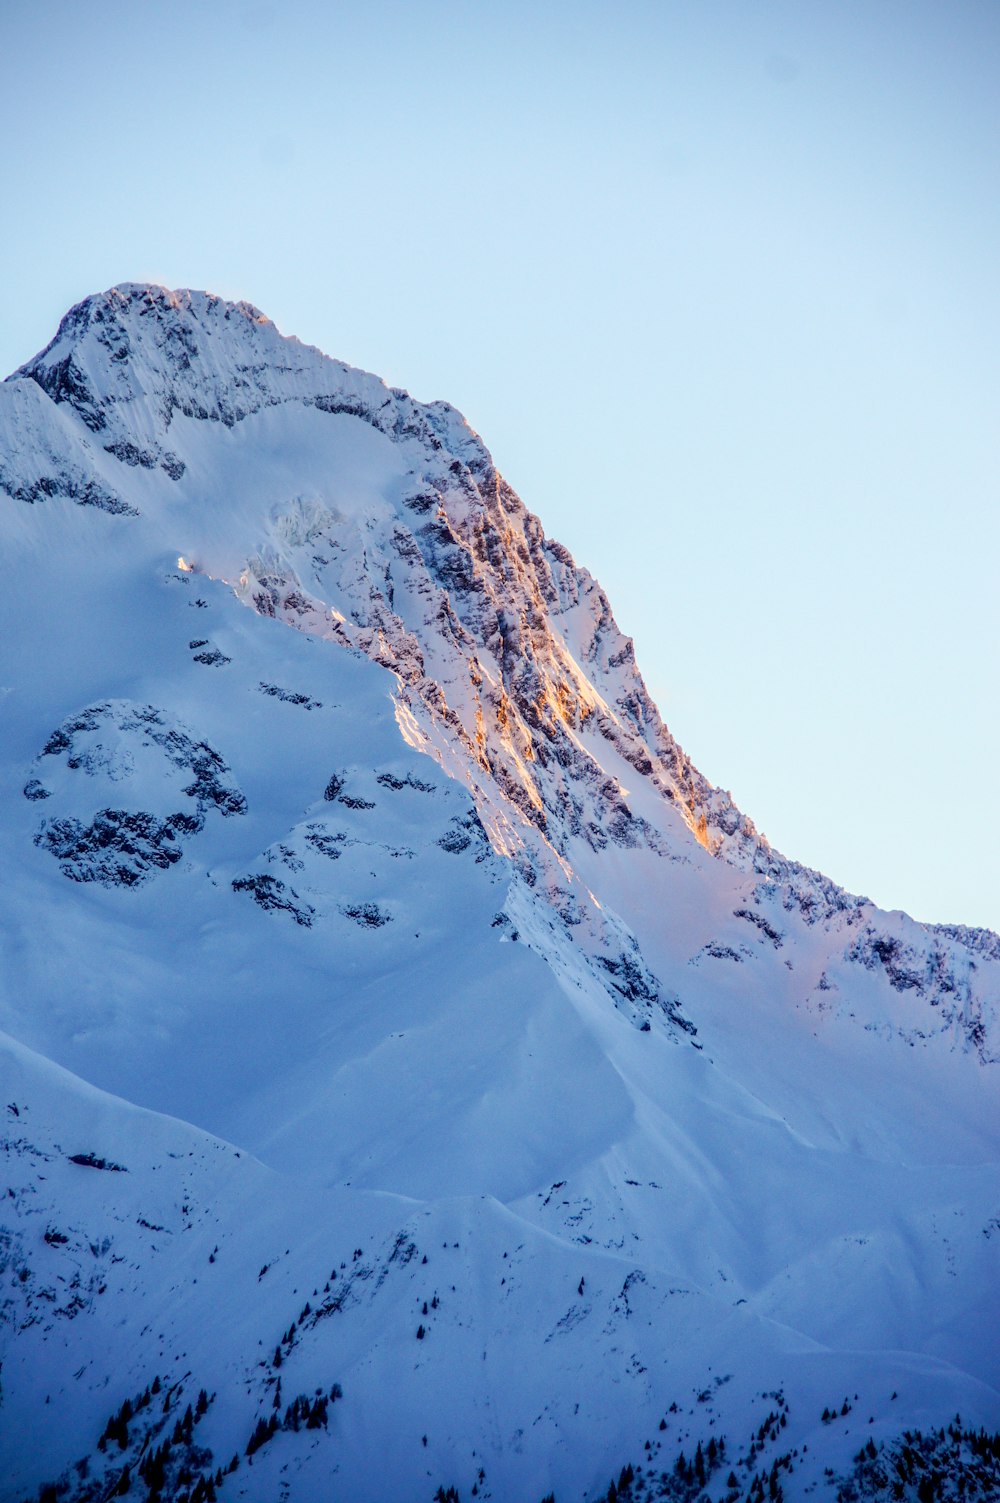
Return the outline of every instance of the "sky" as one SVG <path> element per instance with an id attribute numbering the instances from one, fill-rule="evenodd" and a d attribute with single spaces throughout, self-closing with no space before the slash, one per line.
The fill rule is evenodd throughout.
<path id="1" fill-rule="evenodd" d="M 708 778 L 726 788 L 778 848 L 881 904 L 926 920 L 1000 926 L 998 759 L 1000 290 L 1000 7 L 991 0 L 673 0 L 566 4 L 216 0 L 212 3 L 0 2 L 0 287 L 0 374 L 41 349 L 72 302 L 124 280 L 197 287 L 253 301 L 283 329 L 426 400 L 445 398 L 463 411 L 525 503 L 604 585 L 669 727 Z"/>

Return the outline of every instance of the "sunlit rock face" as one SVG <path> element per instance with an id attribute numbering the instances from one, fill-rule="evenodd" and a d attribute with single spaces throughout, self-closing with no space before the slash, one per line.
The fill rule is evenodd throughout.
<path id="1" fill-rule="evenodd" d="M 128 1483 L 141 1496 L 328 1497 L 331 1485 L 362 1498 L 601 1496 L 744 1497 L 762 1471 L 794 1499 L 889 1454 L 901 1430 L 939 1422 L 1000 1423 L 992 1317 L 999 1251 L 995 1082 L 1000 940 L 982 931 L 889 915 L 773 851 L 729 798 L 698 774 L 662 722 L 602 590 L 522 505 L 464 419 L 283 337 L 251 304 L 127 284 L 71 309 L 50 346 L 0 387 L 0 514 L 7 579 L 2 601 L 3 926 L 11 941 L 0 985 L 9 1077 L 4 1386 L 3 1499 L 55 1482 L 75 1501 Z"/>

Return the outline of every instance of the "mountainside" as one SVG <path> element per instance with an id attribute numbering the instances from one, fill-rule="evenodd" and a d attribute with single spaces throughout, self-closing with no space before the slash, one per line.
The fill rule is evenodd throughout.
<path id="1" fill-rule="evenodd" d="M 662 722 L 600 587 L 527 511 L 458 412 L 412 398 L 280 334 L 254 307 L 127 284 L 71 309 L 50 346 L 0 386 L 0 526 L 7 577 L 0 602 L 2 1050 L 8 1190 L 0 1223 L 0 1499 L 109 1497 L 325 1500 L 538 1499 L 673 1498 L 819 1495 L 916 1497 L 930 1476 L 987 1480 L 1000 1455 L 971 1432 L 1000 1427 L 998 1112 L 1000 938 L 887 913 L 773 851 L 731 799 L 700 776 Z"/>

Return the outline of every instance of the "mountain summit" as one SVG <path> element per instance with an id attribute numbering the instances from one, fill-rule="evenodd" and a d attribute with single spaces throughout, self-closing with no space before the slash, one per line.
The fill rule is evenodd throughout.
<path id="1" fill-rule="evenodd" d="M 1000 938 L 887 913 L 774 851 L 725 793 L 708 785 L 663 724 L 602 590 L 524 507 L 464 419 L 285 337 L 251 304 L 127 283 L 70 310 L 50 345 L 0 386 L 0 524 L 8 573 L 2 599 L 3 1054 L 7 1108 L 1 1498 L 171 1498 L 414 1499 L 574 1500 L 762 1496 L 796 1498 L 874 1486 L 878 1469 L 913 1490 L 942 1466 L 943 1427 L 983 1486 L 992 1462 L 966 1429 L 1000 1424 L 995 1318 Z"/>

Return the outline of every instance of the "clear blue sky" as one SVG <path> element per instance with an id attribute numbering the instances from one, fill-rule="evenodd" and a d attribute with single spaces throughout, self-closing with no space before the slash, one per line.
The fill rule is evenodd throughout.
<path id="1" fill-rule="evenodd" d="M 0 167 L 1 372 L 40 349 L 71 302 L 121 280 L 152 280 L 250 298 L 283 328 L 426 399 L 445 397 L 465 412 L 529 507 L 604 583 L 670 727 L 709 777 L 728 788 L 777 846 L 851 887 L 922 918 L 1000 925 L 998 765 L 998 351 L 1000 347 L 1000 4 L 965 0 L 697 0 L 604 4 L 317 3 L 313 0 L 131 3 L 7 0 L 0 8 L 0 101 L 6 145 Z"/>

